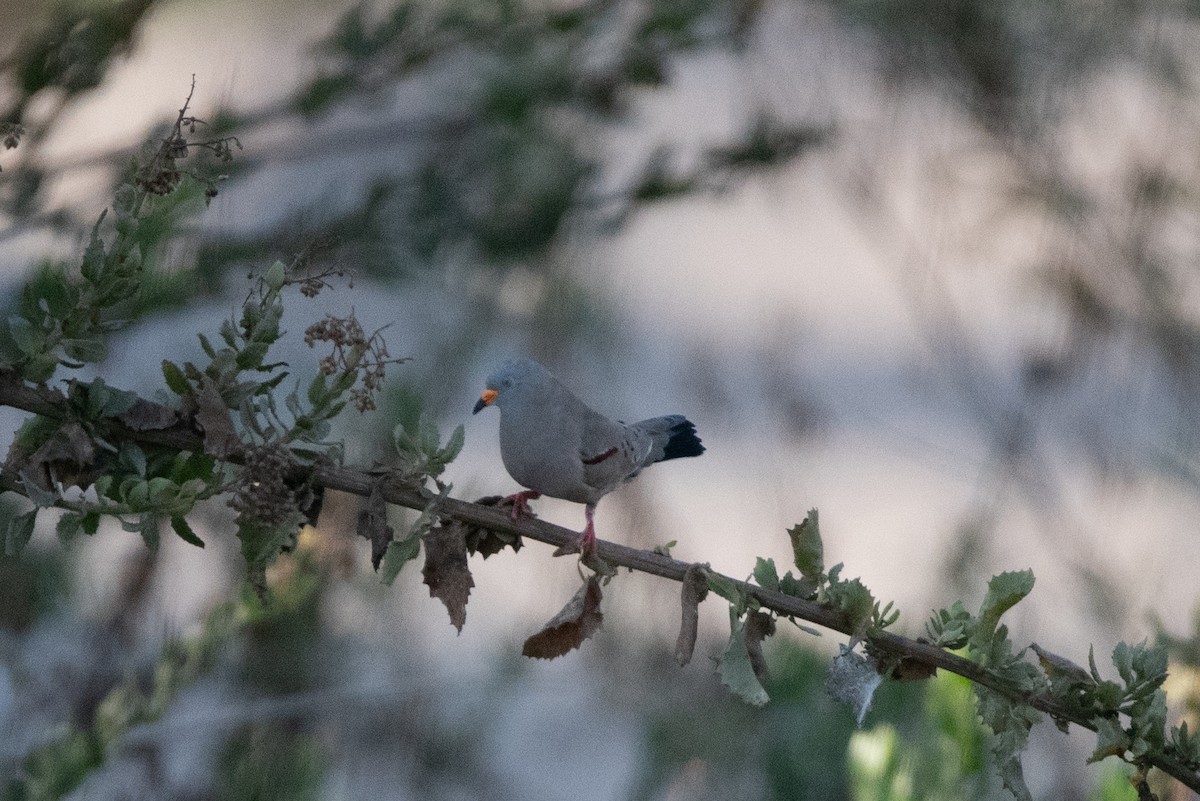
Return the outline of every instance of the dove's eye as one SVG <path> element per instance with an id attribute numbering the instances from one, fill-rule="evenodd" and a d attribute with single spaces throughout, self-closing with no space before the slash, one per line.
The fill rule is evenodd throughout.
<path id="1" fill-rule="evenodd" d="M 505 379 L 501 382 L 503 388 L 511 388 L 514 384 L 514 379 L 510 377 Z"/>

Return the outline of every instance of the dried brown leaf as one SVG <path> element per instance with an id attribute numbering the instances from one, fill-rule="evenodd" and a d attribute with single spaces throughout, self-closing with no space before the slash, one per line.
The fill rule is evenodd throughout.
<path id="1" fill-rule="evenodd" d="M 203 376 L 200 387 L 196 395 L 197 408 L 195 414 L 195 421 L 204 433 L 204 453 L 218 459 L 226 459 L 241 449 L 241 442 L 234 427 L 231 415 L 214 382 L 208 376 Z"/>
<path id="2" fill-rule="evenodd" d="M 747 613 L 744 630 L 746 650 L 752 668 L 756 677 L 761 681 L 765 680 L 767 673 L 766 663 L 762 651 L 762 643 L 765 638 L 774 634 L 776 629 L 774 616 L 760 610 Z"/>
<path id="3" fill-rule="evenodd" d="M 902 657 L 890 673 L 890 678 L 898 680 L 925 680 L 935 677 L 937 670 L 936 666 L 908 657 Z"/>
<path id="4" fill-rule="evenodd" d="M 557 615 L 539 632 L 526 639 L 522 652 L 524 656 L 543 659 L 551 659 L 561 656 L 578 647 L 601 627 L 603 616 L 600 610 L 602 596 L 599 577 L 593 575 Z"/>
<path id="5" fill-rule="evenodd" d="M 42 489 L 51 490 L 57 481 L 66 486 L 88 487 L 99 474 L 95 466 L 96 452 L 94 442 L 82 425 L 76 422 L 66 422 L 31 453 L 16 440 L 11 447 L 6 460 L 6 467 L 15 472 L 23 472 L 35 479 Z"/>
<path id="6" fill-rule="evenodd" d="M 130 429 L 136 431 L 159 430 L 167 428 L 178 422 L 178 416 L 175 410 L 161 404 L 138 398 L 129 409 L 118 416 L 118 420 Z"/>
<path id="7" fill-rule="evenodd" d="M 460 632 L 465 624 L 466 608 L 471 588 L 475 585 L 469 569 L 465 537 L 465 527 L 460 523 L 453 522 L 432 528 L 424 538 L 425 550 L 425 564 L 422 571 L 424 582 L 430 589 L 430 595 L 442 601 L 448 611 L 452 625 Z"/>
<path id="8" fill-rule="evenodd" d="M 698 619 L 698 606 L 708 593 L 708 588 L 705 568 L 698 564 L 693 564 L 686 570 L 682 583 L 681 595 L 682 617 L 675 655 L 676 660 L 681 667 L 687 665 L 691 660 L 697 639 Z"/>
<path id="9" fill-rule="evenodd" d="M 484 528 L 472 526 L 466 529 L 466 545 L 470 554 L 477 554 L 485 558 L 500 552 L 506 547 L 511 547 L 515 553 L 524 545 L 521 536 L 515 533 L 494 531 Z M 504 496 L 492 495 L 479 498 L 475 503 L 487 506 L 497 506 Z"/>
<path id="10" fill-rule="evenodd" d="M 371 560 L 373 568 L 378 571 L 382 560 L 394 536 L 394 529 L 387 524 L 386 503 L 384 499 L 380 483 L 376 482 L 372 487 L 365 506 L 358 512 L 357 533 L 371 543 Z"/>

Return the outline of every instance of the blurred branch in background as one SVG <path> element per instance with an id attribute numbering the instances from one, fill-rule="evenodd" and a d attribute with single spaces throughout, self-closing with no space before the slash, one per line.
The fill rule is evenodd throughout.
<path id="1" fill-rule="evenodd" d="M 1115 630 L 1130 617 L 1123 561 L 1096 548 L 1084 521 L 1069 509 L 1060 464 L 1086 458 L 1107 481 L 1162 476 L 1200 487 L 1196 404 L 1200 338 L 1195 312 L 1196 220 L 1195 5 L 957 0 L 950 2 L 673 2 L 407 3 L 349 8 L 315 50 L 305 77 L 280 100 L 244 109 L 233 99 L 207 113 L 206 138 L 246 141 L 248 151 L 229 165 L 210 152 L 193 161 L 214 183 L 183 182 L 106 253 L 115 267 L 138 261 L 137 292 L 123 293 L 98 319 L 64 317 L 60 287 L 77 263 L 51 255 L 37 263 L 30 294 L 8 296 L 9 313 L 51 328 L 22 328 L 24 352 L 47 377 L 69 363 L 103 364 L 107 328 L 232 292 L 226 274 L 281 258 L 319 275 L 352 267 L 367 280 L 451 289 L 423 363 L 387 387 L 387 418 L 414 430 L 422 408 L 444 408 L 451 381 L 433 382 L 429 374 L 468 370 L 492 334 L 564 360 L 589 336 L 620 341 L 624 331 L 578 263 L 655 209 L 720 197 L 798 166 L 833 165 L 841 198 L 862 231 L 888 249 L 885 262 L 924 342 L 929 366 L 915 380 L 954 392 L 989 445 L 945 571 L 957 593 L 981 586 L 999 527 L 1020 501 L 1036 508 L 1064 570 L 1084 578 L 1090 600 L 1080 605 Z M 113 234 L 111 219 L 94 230 L 97 203 L 75 190 L 96 174 L 121 187 L 178 132 L 179 120 L 148 133 L 150 149 L 119 148 L 89 156 L 63 124 L 124 63 L 169 4 L 145 2 L 47 6 L 0 63 L 0 242 L 88 243 Z M 800 347 L 809 330 L 781 323 L 777 337 L 731 354 L 689 342 L 696 398 L 720 412 L 762 394 L 753 424 L 810 443 L 842 409 L 813 388 Z M 794 762 L 806 742 L 763 755 L 762 796 L 828 778 L 826 797 L 903 797 L 903 782 L 975 795 L 906 766 L 934 763 L 939 741 L 924 728 L 907 747 L 885 729 L 851 736 L 845 719 L 829 758 L 852 739 L 850 779 Z M 255 794 L 276 785 L 301 798 L 336 770 L 319 727 L 284 703 L 270 720 L 248 722 L 226 746 L 228 795 Z M 678 96 L 680 76 L 714 54 L 738 64 L 735 100 L 724 109 L 739 135 L 697 136 L 678 123 L 623 150 L 651 100 Z M 993 295 L 1014 266 L 1034 308 L 988 327 Z M 832 40 L 823 76 L 801 72 L 784 57 L 812 27 Z M 895 106 L 874 132 L 853 90 L 869 70 Z M 462 727 L 442 741 L 413 747 L 422 766 L 461 764 Z M 246 199 L 226 224 L 198 223 L 210 187 Z M 818 86 L 832 74 L 826 103 L 808 108 L 771 89 Z M 43 467 L 80 437 L 43 431 Z M 94 728 L 69 744 L 86 764 L 106 740 Z M 299 646 L 322 637 L 313 607 L 304 608 L 310 630 L 287 631 Z M 663 756 L 684 786 L 706 766 Z M 33 518 L 16 514 L 5 544 L 33 535 Z M 13 591 L 59 578 L 30 577 L 14 562 Z M 1180 669 L 1191 664 L 1185 640 L 1165 638 Z M 138 457 L 131 449 L 111 456 L 118 469 L 137 473 Z M 647 768 L 646 794 L 671 787 L 668 776 Z M 755 737 L 785 725 L 747 712 Z M 205 467 L 202 459 L 177 468 L 178 489 Z M 296 779 L 295 786 L 259 780 L 273 765 Z M 146 721 L 146 701 L 136 699 L 117 711 Z M 16 604 L 11 613 L 18 628 L 42 618 Z M 910 146 L 918 150 L 915 182 L 901 162 Z M 96 659 L 99 687 L 112 687 L 108 662 Z M 184 379 L 198 398 L 216 378 Z M 278 176 L 293 192 L 252 188 Z M 309 699 L 307 685 L 274 690 Z M 140 532 L 151 540 L 169 514 Z M 307 604 L 330 591 L 322 577 Z M 479 787 L 499 781 L 479 767 Z"/>

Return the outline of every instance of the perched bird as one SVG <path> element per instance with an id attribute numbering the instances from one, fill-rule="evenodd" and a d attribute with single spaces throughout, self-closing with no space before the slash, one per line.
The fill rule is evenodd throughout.
<path id="1" fill-rule="evenodd" d="M 512 504 L 512 518 L 528 511 L 528 501 L 544 495 L 585 504 L 586 526 L 580 538 L 581 552 L 590 553 L 595 547 L 594 513 L 597 501 L 653 463 L 680 457 L 699 456 L 705 449 L 696 434 L 695 425 L 681 415 L 660 416 L 630 424 L 610 420 L 591 409 L 562 384 L 545 367 L 531 359 L 508 360 L 492 373 L 473 413 L 493 405 L 501 410 L 499 432 L 502 460 L 510 476 L 527 489 L 504 499 Z"/>

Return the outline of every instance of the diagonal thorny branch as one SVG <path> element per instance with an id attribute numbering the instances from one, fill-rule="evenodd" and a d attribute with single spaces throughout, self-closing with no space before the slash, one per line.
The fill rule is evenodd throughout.
<path id="1" fill-rule="evenodd" d="M 1060 721 L 1070 722 L 1094 732 L 1098 727 L 1084 715 L 1047 694 L 1028 694 L 972 661 L 929 643 L 884 631 L 868 634 L 868 643 L 877 650 L 906 661 L 955 673 L 1015 702 L 1028 705 Z M 558 547 L 575 545 L 579 533 L 538 519 L 514 519 L 504 510 L 443 496 L 437 502 L 437 515 L 479 528 L 514 534 Z M 347 467 L 316 467 L 313 479 L 320 487 L 367 497 L 379 486 L 386 502 L 421 511 L 429 507 L 430 495 L 398 481 L 380 481 L 379 472 Z M 782 616 L 803 621 L 855 637 L 854 625 L 837 609 L 725 576 L 745 594 L 756 599 L 761 606 Z M 598 539 L 598 555 L 610 564 L 682 583 L 691 564 L 652 552 Z M 12 374 L 0 373 L 0 406 L 6 406 L 54 418 L 66 417 L 65 400 L 61 393 L 45 388 L 31 387 Z M 131 441 L 189 451 L 202 450 L 202 436 L 184 422 L 159 430 L 133 431 L 113 422 L 119 436 Z M 1150 763 L 1194 791 L 1200 792 L 1200 775 L 1169 754 L 1154 753 L 1147 756 Z"/>

